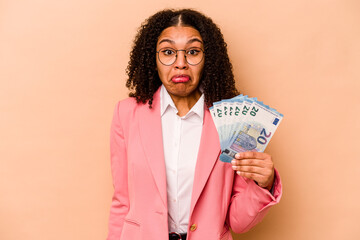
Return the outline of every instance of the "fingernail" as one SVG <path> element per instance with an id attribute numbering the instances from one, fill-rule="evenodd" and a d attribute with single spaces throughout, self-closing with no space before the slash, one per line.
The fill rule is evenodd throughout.
<path id="1" fill-rule="evenodd" d="M 231 164 L 235 164 L 236 162 L 237 161 L 233 160 L 232 159 Z"/>
<path id="2" fill-rule="evenodd" d="M 235 170 L 236 170 L 236 166 L 232 166 L 232 169 Z"/>
<path id="3" fill-rule="evenodd" d="M 240 158 L 240 154 L 238 152 L 235 156 L 236 158 Z"/>

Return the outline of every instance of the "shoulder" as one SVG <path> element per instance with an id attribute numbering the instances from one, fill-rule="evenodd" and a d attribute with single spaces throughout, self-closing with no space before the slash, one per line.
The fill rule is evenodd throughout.
<path id="1" fill-rule="evenodd" d="M 153 114 L 159 112 L 160 112 L 160 87 L 155 93 L 153 97 L 152 107 L 150 108 L 149 109 L 149 104 L 147 101 L 146 103 L 138 102 L 137 101 L 135 97 L 129 97 L 124 99 L 117 102 L 115 108 L 114 113 L 124 118 L 129 119 L 136 118 L 138 116 L 138 112 L 142 117 L 146 117 L 149 114 Z"/>
<path id="2" fill-rule="evenodd" d="M 140 102 L 137 102 L 136 98 L 134 97 L 129 97 L 122 100 L 118 101 L 116 106 L 121 110 L 125 111 L 129 111 L 133 110 L 142 109 L 146 111 L 154 112 L 154 109 L 156 109 L 160 108 L 160 92 L 161 88 L 160 86 L 156 92 L 155 92 L 153 96 L 152 106 L 153 107 L 149 108 L 149 103 L 148 101 L 144 103 Z"/>
<path id="3" fill-rule="evenodd" d="M 126 120 L 124 119 L 126 119 L 130 120 L 135 117 L 136 113 L 139 109 L 148 108 L 148 103 L 138 103 L 134 97 L 128 97 L 128 98 L 121 100 L 118 101 L 115 106 L 114 113 L 118 118 Z"/>
<path id="4" fill-rule="evenodd" d="M 128 97 L 128 98 L 121 100 L 118 101 L 116 105 L 119 109 L 124 110 L 129 110 L 137 107 L 139 105 L 137 104 L 141 104 L 141 103 L 137 103 L 135 98 L 133 97 Z"/>
<path id="5" fill-rule="evenodd" d="M 136 109 L 138 105 L 135 98 L 130 97 L 116 102 L 113 112 L 112 127 L 119 129 L 123 129 L 121 131 L 128 128 L 130 123 L 134 122 Z"/>
<path id="6" fill-rule="evenodd" d="M 138 103 L 135 97 L 127 97 L 126 99 L 120 100 L 116 103 L 115 108 L 120 110 L 123 111 L 129 111 L 134 110 L 138 108 L 148 107 L 148 102 L 144 103 L 140 102 Z"/>

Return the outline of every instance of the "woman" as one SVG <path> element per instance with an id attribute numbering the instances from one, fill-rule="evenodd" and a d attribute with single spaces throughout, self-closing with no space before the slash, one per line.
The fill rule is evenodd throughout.
<path id="1" fill-rule="evenodd" d="M 273 165 L 272 159 L 268 154 L 248 152 L 238 154 L 231 164 L 219 161 L 220 145 L 217 132 L 208 109 L 212 102 L 233 97 L 238 94 L 235 86 L 234 79 L 223 36 L 212 20 L 193 10 L 183 9 L 178 11 L 166 10 L 157 13 L 149 18 L 142 26 L 135 40 L 127 72 L 129 77 L 126 85 L 131 91 L 129 98 L 119 102 L 115 108 L 111 129 L 111 157 L 114 191 L 110 213 L 108 240 L 165 239 L 211 240 L 232 239 L 229 228 L 238 233 L 245 232 L 261 221 L 269 208 L 281 199 L 281 185 L 279 176 Z"/>

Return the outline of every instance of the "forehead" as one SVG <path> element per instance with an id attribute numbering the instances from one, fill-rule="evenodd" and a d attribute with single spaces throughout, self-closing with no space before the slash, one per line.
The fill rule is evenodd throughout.
<path id="1" fill-rule="evenodd" d="M 163 30 L 158 39 L 158 40 L 157 44 L 161 44 L 165 42 L 176 43 L 185 43 L 185 44 L 192 40 L 197 39 L 201 41 L 202 43 L 202 39 L 200 33 L 195 28 L 186 26 L 173 26 L 167 28 Z M 165 41 L 168 40 L 170 41 Z"/>

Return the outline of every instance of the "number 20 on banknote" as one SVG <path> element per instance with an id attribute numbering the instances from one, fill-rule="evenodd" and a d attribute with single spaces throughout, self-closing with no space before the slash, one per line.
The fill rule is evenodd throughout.
<path id="1" fill-rule="evenodd" d="M 260 102 L 254 101 L 249 108 L 245 106 L 243 110 L 243 114 L 246 114 L 234 135 L 231 138 L 228 142 L 227 146 L 222 150 L 222 154 L 220 156 L 220 160 L 226 162 L 230 162 L 234 158 L 236 153 L 241 152 L 250 151 L 263 152 L 268 144 L 273 135 L 282 119 L 283 115 L 271 108 L 267 106 Z"/>

